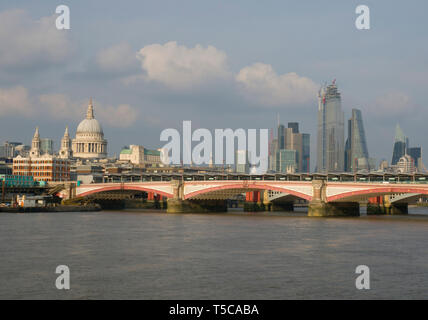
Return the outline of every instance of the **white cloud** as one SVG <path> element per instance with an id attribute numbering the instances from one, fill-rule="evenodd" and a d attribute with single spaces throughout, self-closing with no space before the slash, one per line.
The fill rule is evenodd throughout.
<path id="1" fill-rule="evenodd" d="M 216 88 L 227 83 L 228 93 L 236 94 L 236 90 L 246 98 L 260 106 L 276 106 L 307 103 L 315 100 L 319 86 L 309 78 L 300 76 L 293 72 L 279 75 L 273 70 L 271 65 L 258 63 L 242 68 L 236 76 L 228 69 L 227 60 L 227 55 L 213 46 L 203 47 L 197 44 L 193 49 L 179 44 L 175 41 L 164 44 L 153 44 L 145 46 L 136 54 L 141 63 L 145 75 L 135 75 L 122 79 L 123 84 L 129 84 L 141 79 L 164 84 L 171 89 L 182 90 L 194 89 L 211 82 Z"/>
<path id="2" fill-rule="evenodd" d="M 137 58 L 141 61 L 141 65 L 146 74 L 145 79 L 162 83 L 170 88 L 181 89 L 187 89 L 200 85 L 204 83 L 226 78 L 230 76 L 227 66 L 227 57 L 225 53 L 212 46 L 204 47 L 198 44 L 193 48 L 178 45 L 174 40 L 163 45 L 159 44 L 148 45 L 142 48 L 137 54 Z"/>
<path id="3" fill-rule="evenodd" d="M 54 120 L 71 120 L 76 121 L 83 120 L 86 115 L 88 101 L 80 100 L 81 101 L 73 100 L 68 96 L 64 94 L 43 94 L 36 96 L 30 96 L 27 89 L 21 86 L 9 88 L 0 88 L 0 116 L 23 116 L 29 118 L 35 118 L 39 117 L 50 118 Z M 114 106 L 94 101 L 95 117 L 103 124 L 112 127 L 128 127 L 132 125 L 137 121 L 139 113 L 137 109 L 127 104 L 122 104 Z"/>
<path id="4" fill-rule="evenodd" d="M 9 88 L 0 88 L 0 116 L 15 115 L 21 115 L 28 116 L 32 115 L 32 111 L 27 89 L 21 86 Z"/>
<path id="5" fill-rule="evenodd" d="M 275 106 L 306 103 L 315 100 L 319 86 L 309 78 L 302 77 L 293 72 L 279 75 L 274 71 L 271 65 L 260 63 L 256 63 L 240 70 L 236 78 L 236 80 L 240 86 L 243 94 L 250 100 L 254 100 L 259 104 L 271 106 Z"/>
<path id="6" fill-rule="evenodd" d="M 67 31 L 56 29 L 55 22 L 56 16 L 44 17 L 38 20 L 33 19 L 23 10 L 7 10 L 0 13 L 0 66 L 9 67 L 22 67 L 32 65 L 37 66 L 41 64 L 49 64 L 61 62 L 69 55 L 70 49 L 70 45 L 67 39 Z"/>
<path id="7" fill-rule="evenodd" d="M 138 67 L 138 62 L 135 51 L 131 48 L 129 44 L 125 43 L 119 43 L 121 44 L 114 45 L 108 48 L 99 51 L 96 57 L 96 62 L 99 68 L 104 71 L 113 72 L 121 72 L 132 71 L 133 67 Z"/>

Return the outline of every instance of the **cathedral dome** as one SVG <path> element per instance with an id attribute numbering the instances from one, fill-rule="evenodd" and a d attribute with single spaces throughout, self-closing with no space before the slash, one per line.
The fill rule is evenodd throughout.
<path id="1" fill-rule="evenodd" d="M 107 140 L 105 140 L 102 128 L 98 120 L 94 119 L 94 110 L 91 99 L 88 106 L 86 117 L 86 119 L 82 120 L 78 126 L 76 132 L 76 136 L 72 143 L 72 150 L 74 158 L 99 158 L 99 159 L 107 157 Z"/>
<path id="2" fill-rule="evenodd" d="M 101 126 L 99 122 L 94 118 L 94 114 L 92 102 L 91 98 L 88 108 L 87 112 L 86 119 L 82 120 L 78 126 L 76 132 L 82 134 L 82 133 L 99 134 L 103 135 L 103 131 Z"/>
<path id="3" fill-rule="evenodd" d="M 97 119 L 85 119 L 81 121 L 77 128 L 76 132 L 79 133 L 94 133 L 103 134 L 103 131 L 101 126 Z"/>

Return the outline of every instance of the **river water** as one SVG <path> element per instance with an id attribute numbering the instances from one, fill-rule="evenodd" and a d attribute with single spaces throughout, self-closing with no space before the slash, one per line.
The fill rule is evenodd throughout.
<path id="1" fill-rule="evenodd" d="M 7 299 L 277 299 L 361 299 L 384 298 L 403 299 L 428 298 L 428 208 L 412 208 L 409 216 L 396 216 L 345 218 L 308 218 L 303 213 L 257 214 L 246 213 L 208 214 L 168 214 L 153 212 L 108 211 L 85 213 L 40 213 L 14 214 L 4 213 L 0 215 L 0 299 Z M 355 268 L 359 265 L 367 265 L 370 269 L 370 290 L 357 290 Z M 67 265 L 70 270 L 70 290 L 58 290 L 55 286 L 57 265 Z"/>

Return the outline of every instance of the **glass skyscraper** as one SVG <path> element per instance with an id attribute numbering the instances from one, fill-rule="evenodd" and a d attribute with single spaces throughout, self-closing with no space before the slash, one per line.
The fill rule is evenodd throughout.
<path id="1" fill-rule="evenodd" d="M 53 154 L 53 140 L 48 138 L 41 138 L 40 141 L 40 148 L 41 154 Z"/>
<path id="2" fill-rule="evenodd" d="M 310 172 L 310 134 L 307 134 L 303 133 L 302 136 L 302 167 L 301 172 Z"/>
<path id="3" fill-rule="evenodd" d="M 291 153 L 280 153 L 280 151 L 294 151 L 295 161 L 294 159 L 295 172 L 310 172 L 310 136 L 311 135 L 299 132 L 299 124 L 296 122 L 289 122 L 287 128 L 281 124 L 278 125 L 278 136 L 275 157 L 282 157 L 282 160 L 276 159 L 276 171 L 281 172 L 286 172 L 285 169 L 290 170 L 291 163 L 290 161 Z M 288 165 L 284 166 L 284 165 L 286 157 L 287 157 L 286 164 Z"/>
<path id="4" fill-rule="evenodd" d="M 344 172 L 344 114 L 341 107 L 341 97 L 334 80 L 332 84 L 320 89 L 318 97 L 318 126 L 317 149 L 317 172 Z"/>
<path id="5" fill-rule="evenodd" d="M 364 128 L 361 111 L 358 109 L 353 109 L 351 118 L 348 122 L 348 137 L 346 142 L 345 151 L 345 171 L 357 171 L 362 169 L 371 170 L 370 166 L 369 157 Z"/>
<path id="6" fill-rule="evenodd" d="M 277 137 L 278 149 L 285 149 L 285 129 L 284 125 L 280 124 L 278 126 L 278 133 Z"/>
<path id="7" fill-rule="evenodd" d="M 392 158 L 391 165 L 396 165 L 401 157 L 405 155 L 406 153 L 406 149 L 408 145 L 408 139 L 407 139 L 399 125 L 397 123 L 396 129 L 394 145 L 393 150 L 393 154 Z"/>
<path id="8" fill-rule="evenodd" d="M 283 149 L 277 151 L 276 161 L 277 163 L 276 167 L 276 171 L 282 173 L 294 173 L 296 170 L 297 162 L 296 164 L 297 154 L 296 150 L 291 150 Z"/>
<path id="9" fill-rule="evenodd" d="M 408 149 L 408 154 L 413 158 L 415 166 L 419 171 L 420 169 L 420 168 L 422 160 L 422 151 L 421 147 L 412 147 Z"/>

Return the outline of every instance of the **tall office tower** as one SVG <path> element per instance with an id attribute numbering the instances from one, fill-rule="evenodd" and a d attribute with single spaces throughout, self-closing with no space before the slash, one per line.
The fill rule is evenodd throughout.
<path id="1" fill-rule="evenodd" d="M 406 154 L 406 151 L 408 143 L 408 139 L 404 134 L 402 130 L 398 124 L 397 123 L 396 129 L 394 145 L 393 150 L 393 154 L 392 158 L 391 165 L 396 165 L 400 158 Z"/>
<path id="2" fill-rule="evenodd" d="M 278 130 L 277 141 L 278 149 L 285 149 L 285 129 L 284 125 L 280 124 L 278 126 Z"/>
<path id="3" fill-rule="evenodd" d="M 299 133 L 299 124 L 296 122 L 289 122 L 288 124 L 288 128 L 291 128 L 293 133 Z"/>
<path id="4" fill-rule="evenodd" d="M 352 131 L 351 133 L 352 125 L 352 121 L 353 120 L 349 119 L 347 129 L 348 127 L 347 134 L 347 138 L 345 144 L 344 164 L 344 170 L 345 172 L 349 172 L 352 171 L 351 168 L 351 143 Z"/>
<path id="5" fill-rule="evenodd" d="M 296 160 L 297 156 L 296 155 L 296 150 L 292 150 L 282 149 L 277 151 L 276 162 L 277 162 L 276 169 L 277 172 L 286 173 L 292 173 L 296 172 L 297 165 Z"/>
<path id="6" fill-rule="evenodd" d="M 310 134 L 307 134 L 303 133 L 302 136 L 302 166 L 300 172 L 305 172 L 309 173 L 310 171 Z"/>
<path id="7" fill-rule="evenodd" d="M 369 157 L 365 134 L 361 111 L 358 109 L 352 109 L 352 116 L 348 123 L 348 136 L 345 147 L 345 171 L 351 171 L 355 172 L 363 169 L 370 170 L 370 166 Z"/>
<path id="8" fill-rule="evenodd" d="M 277 139 L 272 139 L 270 145 L 269 164 L 269 171 L 276 171 L 276 156 L 278 148 L 277 147 Z"/>
<path id="9" fill-rule="evenodd" d="M 287 129 L 281 123 L 278 127 L 278 137 L 277 149 L 275 154 L 278 156 L 278 151 L 284 150 L 295 151 L 294 153 L 288 153 L 287 156 L 289 157 L 293 154 L 296 156 L 295 163 L 295 172 L 309 172 L 310 168 L 309 162 L 310 160 L 310 134 L 299 133 L 299 127 L 298 123 L 294 122 L 290 122 Z M 285 172 L 283 165 L 281 170 L 277 165 L 276 171 Z M 278 160 L 276 160 L 276 164 L 279 164 Z M 286 155 L 282 152 L 282 156 Z"/>
<path id="10" fill-rule="evenodd" d="M 408 149 L 408 153 L 412 158 L 414 160 L 414 164 L 418 171 L 421 171 L 422 167 L 422 152 L 421 147 L 412 147 Z"/>
<path id="11" fill-rule="evenodd" d="M 341 107 L 341 97 L 334 80 L 331 85 L 321 88 L 318 95 L 318 126 L 317 149 L 317 172 L 342 172 L 344 169 L 344 114 Z"/>
<path id="12" fill-rule="evenodd" d="M 300 172 L 302 168 L 302 134 L 298 133 L 294 133 L 294 129 L 292 127 L 288 126 L 289 127 L 285 129 L 285 148 L 283 149 L 290 150 L 294 150 L 295 152 L 296 162 L 296 166 L 295 170 L 296 172 Z"/>

